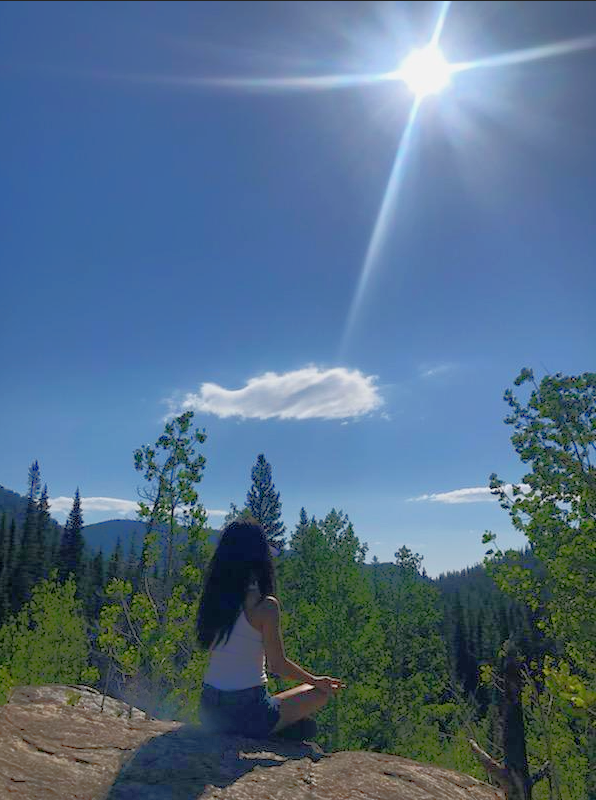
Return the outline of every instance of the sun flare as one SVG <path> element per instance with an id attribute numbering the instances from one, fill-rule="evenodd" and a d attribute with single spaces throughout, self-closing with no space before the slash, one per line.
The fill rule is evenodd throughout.
<path id="1" fill-rule="evenodd" d="M 406 58 L 397 72 L 398 77 L 402 79 L 414 95 L 419 99 L 431 94 L 437 94 L 449 85 L 452 70 L 439 48 L 431 44 L 424 48 L 413 50 Z"/>

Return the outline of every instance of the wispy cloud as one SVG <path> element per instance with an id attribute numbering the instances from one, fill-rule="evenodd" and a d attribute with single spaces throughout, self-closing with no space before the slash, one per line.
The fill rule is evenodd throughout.
<path id="1" fill-rule="evenodd" d="M 138 508 L 138 502 L 119 498 L 103 497 L 81 497 L 81 506 L 83 513 L 100 512 L 110 512 L 124 518 L 135 518 Z M 49 499 L 50 510 L 54 514 L 68 514 L 72 508 L 73 498 L 61 496 Z M 228 511 L 216 509 L 207 509 L 208 516 L 225 516 Z"/>
<path id="2" fill-rule="evenodd" d="M 419 502 L 423 501 L 450 504 L 455 504 L 485 502 L 497 501 L 497 497 L 492 494 L 489 487 L 472 487 L 457 489 L 446 492 L 424 494 L 416 497 L 408 498 L 408 502 Z M 508 495 L 511 495 L 512 488 L 512 484 L 507 484 L 503 487 Z M 524 491 L 528 491 L 530 487 L 521 483 L 520 488 Z"/>
<path id="3" fill-rule="evenodd" d="M 311 365 L 302 369 L 279 374 L 268 372 L 248 380 L 244 387 L 237 389 L 228 389 L 213 383 L 203 383 L 197 393 L 187 393 L 181 402 L 169 400 L 170 416 L 189 410 L 213 414 L 223 418 L 232 417 L 259 419 L 342 419 L 358 417 L 378 409 L 383 403 L 376 384 L 377 376 L 366 376 L 359 371 L 340 368 L 323 369 Z"/>
<path id="4" fill-rule="evenodd" d="M 454 365 L 450 363 L 443 363 L 431 367 L 424 365 L 419 367 L 419 374 L 421 378 L 432 378 L 450 372 L 454 369 Z"/>

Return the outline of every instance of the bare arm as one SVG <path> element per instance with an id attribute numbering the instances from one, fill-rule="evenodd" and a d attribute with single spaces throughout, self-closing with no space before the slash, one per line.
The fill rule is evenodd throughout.
<path id="1" fill-rule="evenodd" d="M 269 596 L 263 601 L 261 614 L 263 641 L 267 662 L 272 674 L 285 678 L 315 685 L 316 677 L 286 657 L 281 628 L 281 618 L 279 602 L 275 597 Z"/>

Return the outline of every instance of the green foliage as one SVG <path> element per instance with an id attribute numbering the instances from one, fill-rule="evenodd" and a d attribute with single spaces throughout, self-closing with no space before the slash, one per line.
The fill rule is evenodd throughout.
<path id="1" fill-rule="evenodd" d="M 194 625 L 198 608 L 201 570 L 195 562 L 205 563 L 210 553 L 204 526 L 206 515 L 194 486 L 201 480 L 205 460 L 203 456 L 195 453 L 195 446 L 205 441 L 206 434 L 192 429 L 193 412 L 187 412 L 166 424 L 164 433 L 157 441 L 155 447 L 145 446 L 135 450 L 135 468 L 143 473 L 149 487 L 144 492 L 145 502 L 140 502 L 139 517 L 147 523 L 142 556 L 143 586 L 134 592 L 131 581 L 113 577 L 106 588 L 107 602 L 100 611 L 99 649 L 111 656 L 125 675 L 133 676 L 140 672 L 150 681 L 153 706 L 146 713 L 151 717 L 156 707 L 165 702 L 171 714 L 174 700 L 183 699 L 186 713 L 197 712 L 198 704 L 192 681 L 196 679 L 197 660 L 193 658 Z M 183 532 L 187 536 L 187 546 L 177 546 L 177 551 L 186 553 L 186 560 L 175 575 L 174 549 L 177 536 Z M 163 578 L 148 575 L 151 567 L 157 568 L 158 562 L 164 564 Z M 163 527 L 166 531 L 163 553 L 158 531 Z"/>
<path id="2" fill-rule="evenodd" d="M 534 387 L 524 406 L 508 388 L 504 396 L 512 411 L 505 421 L 514 428 L 511 440 L 522 461 L 532 466 L 519 485 L 513 485 L 509 496 L 506 484 L 495 475 L 491 475 L 490 484 L 502 507 L 509 512 L 514 526 L 528 537 L 535 555 L 546 569 L 542 576 L 516 563 L 512 551 L 505 553 L 513 563 L 502 564 L 503 552 L 488 552 L 485 562 L 500 587 L 528 604 L 539 616 L 538 626 L 561 644 L 566 658 L 557 666 L 551 665 L 547 671 L 551 686 L 577 707 L 596 716 L 596 694 L 590 689 L 596 682 L 596 470 L 590 458 L 596 450 L 596 373 L 585 373 L 579 376 L 546 375 L 538 386 L 531 370 L 524 368 L 514 382 L 517 387 L 530 382 Z M 496 536 L 488 531 L 482 539 L 486 543 L 496 540 Z"/>
<path id="3" fill-rule="evenodd" d="M 370 747 L 378 743 L 383 732 L 382 710 L 390 701 L 387 682 L 384 676 L 387 661 L 379 615 L 369 584 L 358 567 L 368 546 L 360 544 L 346 515 L 332 510 L 325 518 L 292 538 L 289 546 L 297 552 L 284 566 L 283 579 L 278 582 L 283 611 L 282 623 L 288 656 L 308 666 L 313 673 L 341 677 L 348 686 L 317 715 L 323 746 L 334 749 L 355 749 L 363 741 Z"/>
<path id="4" fill-rule="evenodd" d="M 143 565 L 147 568 L 157 565 L 162 555 L 158 528 L 166 526 L 165 583 L 171 585 L 174 563 L 174 539 L 184 529 L 190 541 L 199 544 L 207 515 L 199 501 L 195 485 L 201 480 L 205 462 L 204 456 L 195 454 L 195 445 L 204 443 L 207 437 L 204 431 L 192 430 L 193 412 L 186 412 L 165 425 L 164 432 L 153 447 L 146 445 L 134 451 L 134 464 L 137 471 L 142 472 L 149 486 L 142 493 L 143 500 L 139 504 L 139 518 L 147 523 L 147 528 L 142 555 Z"/>
<path id="5" fill-rule="evenodd" d="M 84 683 L 93 685 L 100 676 L 96 668 L 88 666 L 88 645 L 85 621 L 82 616 L 80 603 L 75 599 L 76 585 L 72 579 L 62 585 L 57 579 L 57 571 L 53 571 L 49 580 L 43 580 L 33 588 L 32 599 L 4 624 L 0 630 L 0 696 L 5 703 L 13 687 L 17 685 L 35 685 L 55 683 Z"/>
<path id="6" fill-rule="evenodd" d="M 5 705 L 9 700 L 13 690 L 17 683 L 12 674 L 8 665 L 6 664 L 0 664 L 0 705 Z"/>
<path id="7" fill-rule="evenodd" d="M 271 466 L 263 454 L 259 454 L 251 473 L 252 484 L 247 494 L 245 509 L 263 526 L 269 541 L 281 549 L 283 545 L 283 538 L 285 531 L 285 526 L 281 519 L 281 510 L 280 493 L 275 491 L 275 487 L 272 481 L 272 473 Z"/>
<path id="8" fill-rule="evenodd" d="M 582 749 L 583 744 L 573 728 L 573 722 L 569 715 L 567 703 L 549 690 L 539 691 L 533 680 L 527 674 L 522 696 L 525 721 L 528 758 L 530 773 L 536 772 L 546 760 L 550 761 L 552 790 L 557 800 L 589 800 L 586 788 L 587 784 L 588 760 Z M 551 790 L 547 781 L 543 781 L 534 787 L 532 795 L 533 800 L 551 800 Z"/>
<path id="9" fill-rule="evenodd" d="M 79 489 L 77 488 L 73 500 L 73 504 L 66 523 L 60 546 L 60 558 L 59 577 L 62 582 L 71 574 L 79 586 L 82 582 L 84 571 L 83 553 L 85 544 L 82 532 L 83 520 Z"/>
<path id="10" fill-rule="evenodd" d="M 40 471 L 38 462 L 34 461 L 30 466 L 28 478 L 28 491 L 26 511 L 20 539 L 19 556 L 15 561 L 10 580 L 11 596 L 11 607 L 13 611 L 21 607 L 24 602 L 30 598 L 32 588 L 42 576 L 44 565 L 43 543 L 39 540 L 38 511 L 38 502 L 40 491 Z"/>
<path id="11" fill-rule="evenodd" d="M 440 632 L 443 616 L 437 588 L 420 575 L 421 558 L 403 546 L 395 555 L 399 579 L 394 583 L 386 600 L 386 625 L 388 647 L 391 653 L 391 675 L 402 679 L 419 678 L 424 673 L 428 699 L 441 697 L 448 679 L 447 654 Z"/>
<path id="12" fill-rule="evenodd" d="M 67 693 L 66 698 L 66 704 L 70 706 L 76 706 L 79 702 L 82 696 L 79 692 L 72 691 Z"/>

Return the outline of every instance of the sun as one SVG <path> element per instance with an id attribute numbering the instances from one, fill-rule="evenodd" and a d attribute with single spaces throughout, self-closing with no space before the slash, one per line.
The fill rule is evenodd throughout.
<path id="1" fill-rule="evenodd" d="M 406 58 L 397 72 L 397 76 L 403 81 L 417 98 L 421 99 L 429 95 L 438 93 L 448 86 L 450 82 L 452 69 L 438 47 L 432 44 L 423 48 L 413 50 Z"/>

